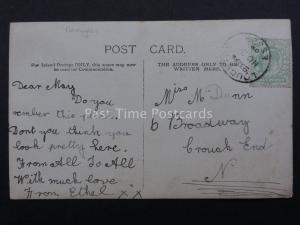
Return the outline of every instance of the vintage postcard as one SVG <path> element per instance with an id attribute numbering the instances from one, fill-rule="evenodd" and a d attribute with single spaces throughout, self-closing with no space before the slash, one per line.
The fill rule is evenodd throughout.
<path id="1" fill-rule="evenodd" d="M 10 23 L 9 70 L 9 159 L 10 199 L 105 199 L 182 198 L 290 198 L 293 194 L 292 96 L 292 49 L 290 21 L 282 19 L 269 20 L 170 21 L 144 22 L 26 22 Z"/>

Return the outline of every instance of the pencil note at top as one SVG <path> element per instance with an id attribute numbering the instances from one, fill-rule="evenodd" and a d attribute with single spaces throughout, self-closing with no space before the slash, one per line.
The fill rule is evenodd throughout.
<path id="1" fill-rule="evenodd" d="M 225 21 L 108 22 L 68 22 L 12 23 L 10 27 L 9 76 L 9 145 L 10 195 L 12 199 L 99 199 L 110 198 L 130 199 L 153 198 L 288 198 L 292 196 L 292 51 L 290 20 L 229 20 Z"/>

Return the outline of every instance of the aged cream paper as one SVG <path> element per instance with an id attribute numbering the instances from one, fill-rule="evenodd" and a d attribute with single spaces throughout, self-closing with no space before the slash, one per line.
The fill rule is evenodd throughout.
<path id="1" fill-rule="evenodd" d="M 91 199 L 113 198 L 128 199 L 153 198 L 288 198 L 292 196 L 292 54 L 290 20 L 226 20 L 222 21 L 112 22 L 55 22 L 11 23 L 10 30 L 9 79 L 9 141 L 10 195 L 12 199 Z"/>

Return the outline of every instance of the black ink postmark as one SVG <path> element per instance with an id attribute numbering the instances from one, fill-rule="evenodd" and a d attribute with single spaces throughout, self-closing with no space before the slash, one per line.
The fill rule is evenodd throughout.
<path id="1" fill-rule="evenodd" d="M 250 83 L 255 81 L 261 78 L 265 74 L 268 69 L 270 64 L 271 54 L 268 45 L 265 40 L 254 34 L 248 33 L 240 33 L 230 37 L 225 43 L 223 47 L 223 51 L 221 59 L 221 66 L 224 72 L 231 78 L 236 81 L 244 83 Z"/>

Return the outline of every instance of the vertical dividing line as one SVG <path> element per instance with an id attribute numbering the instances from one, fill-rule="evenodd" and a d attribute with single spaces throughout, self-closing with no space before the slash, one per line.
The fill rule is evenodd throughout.
<path id="1" fill-rule="evenodd" d="M 144 132 L 145 124 L 145 119 L 143 119 L 143 138 L 142 136 L 143 141 L 142 139 L 143 144 L 142 149 L 143 147 L 143 176 L 142 189 L 144 189 L 144 170 L 145 166 L 144 165 L 144 146 L 145 148 L 144 142 L 145 130 Z M 143 74 L 143 112 L 145 109 L 145 72 L 144 59 L 143 61 L 143 70 L 142 68 Z"/>

